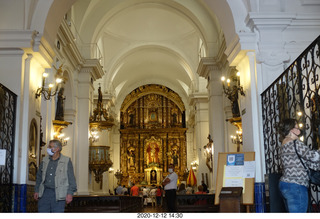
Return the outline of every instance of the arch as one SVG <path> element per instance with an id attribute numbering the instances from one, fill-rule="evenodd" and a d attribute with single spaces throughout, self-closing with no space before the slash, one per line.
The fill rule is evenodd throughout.
<path id="1" fill-rule="evenodd" d="M 188 106 L 188 98 L 186 93 L 182 90 L 178 88 L 171 83 L 166 81 L 162 81 L 151 79 L 147 79 L 142 81 L 137 81 L 137 82 L 121 90 L 121 93 L 117 96 L 117 100 L 115 106 L 115 110 L 116 112 L 120 112 L 120 110 L 122 103 L 128 94 L 138 87 L 148 84 L 157 84 L 165 86 L 172 90 L 179 95 L 183 102 L 184 106 Z M 188 108 L 186 108 L 186 113 L 188 110 Z M 120 118 L 119 116 L 118 119 Z"/>
<path id="2" fill-rule="evenodd" d="M 227 46 L 233 42 L 235 38 L 239 37 L 238 36 L 236 32 L 235 24 L 233 14 L 229 5 L 229 4 L 233 4 L 232 2 L 230 3 L 227 1 L 220 1 L 204 0 L 200 0 L 209 8 L 210 8 L 212 12 L 217 18 L 220 26 L 223 31 L 224 36 L 226 43 Z"/>
<path id="3" fill-rule="evenodd" d="M 43 8 L 39 6 L 35 12 L 36 16 L 33 20 L 34 22 L 45 21 L 44 26 L 42 26 L 42 23 L 37 24 L 33 23 L 32 24 L 31 26 L 37 27 L 40 33 L 42 29 L 43 31 L 43 36 L 41 40 L 42 40 L 44 44 L 49 46 L 54 49 L 56 35 L 59 27 L 65 14 L 69 11 L 72 6 L 77 0 L 66 0 L 62 1 L 58 0 L 53 0 L 55 1 L 38 1 L 38 4 L 43 4 Z M 46 14 L 46 19 L 43 19 L 42 14 Z M 49 9 L 48 11 L 48 7 L 50 7 Z M 46 12 L 48 13 L 43 13 Z"/>
<path id="4" fill-rule="evenodd" d="M 64 89 L 64 95 L 67 97 L 73 97 L 74 95 L 74 85 L 73 80 L 74 82 L 73 74 L 71 74 L 71 71 L 69 67 L 67 66 L 64 67 L 63 76 L 65 80 Z M 75 110 L 76 107 L 74 103 L 74 100 L 75 99 L 71 98 L 66 101 L 65 102 L 65 110 Z"/>
<path id="5" fill-rule="evenodd" d="M 67 0 L 63 1 L 56 0 L 52 1 L 39 1 L 35 7 L 34 13 L 30 27 L 32 29 L 36 29 L 41 35 L 43 32 L 42 40 L 45 45 L 49 45 L 53 49 L 55 42 L 55 36 L 65 14 L 69 11 L 73 4 L 77 2 L 77 0 Z M 236 24 L 234 20 L 233 13 L 231 10 L 230 5 L 236 5 L 235 7 L 242 3 L 229 3 L 225 0 L 214 1 L 208 0 L 199 0 L 197 1 L 212 11 L 210 13 L 213 18 L 216 19 L 215 24 L 221 28 L 226 42 L 227 47 L 231 46 L 238 42 L 239 38 L 236 32 Z M 94 4 L 90 12 L 86 11 L 83 17 L 84 18 L 90 17 L 98 20 L 96 28 L 90 22 L 81 24 L 80 31 L 88 42 L 94 42 L 100 34 L 96 31 L 92 28 L 98 29 L 108 17 L 100 18 L 96 12 L 95 16 L 90 16 L 91 11 L 99 11 L 94 9 L 98 8 L 103 9 L 98 4 Z M 183 4 L 164 0 L 160 2 L 166 5 L 172 9 L 178 9 L 185 15 L 193 14 L 194 18 L 197 17 L 191 11 L 182 5 Z M 117 1 L 116 5 L 109 4 L 112 11 L 110 11 L 109 16 L 114 16 L 115 13 L 125 7 L 136 4 L 136 1 L 129 1 L 130 3 L 122 1 Z M 203 35 L 203 38 L 207 43 L 210 38 L 208 35 L 205 27 L 200 25 L 201 21 L 192 19 L 200 31 Z M 147 0 L 143 2 L 152 2 L 151 0 Z M 87 36 L 90 32 L 95 34 Z M 210 49 L 208 45 L 206 49 Z M 104 10 L 104 16 L 106 14 Z"/>
<path id="6" fill-rule="evenodd" d="M 127 110 L 129 106 L 140 98 L 147 95 L 152 94 L 158 94 L 166 97 L 177 105 L 181 111 L 185 111 L 185 107 L 183 101 L 182 103 L 181 97 L 170 89 L 163 85 L 155 84 L 151 84 L 149 85 L 141 86 L 137 88 L 133 91 L 128 94 L 123 102 L 122 101 L 121 111 L 123 111 Z"/>
<path id="7" fill-rule="evenodd" d="M 196 73 L 196 69 L 192 69 L 192 68 L 188 63 L 192 62 L 186 57 L 183 57 L 177 52 L 169 48 L 162 45 L 154 45 L 140 46 L 140 45 L 134 48 L 128 48 L 122 53 L 117 56 L 114 57 L 114 65 L 113 65 L 106 69 L 107 74 L 104 78 L 105 82 L 106 85 L 109 81 L 107 88 L 111 93 L 110 89 L 118 85 L 114 85 L 113 82 L 114 78 L 121 69 L 123 65 L 123 63 L 129 59 L 129 57 L 142 51 L 155 51 L 159 52 L 159 51 L 163 52 L 163 54 L 175 60 L 178 60 L 177 64 L 177 68 L 181 68 L 184 70 L 192 84 L 198 80 Z"/>
<path id="8" fill-rule="evenodd" d="M 214 14 L 207 12 L 205 8 L 200 8 L 205 4 L 200 4 L 196 1 L 188 2 L 177 2 L 166 0 L 157 1 L 151 0 L 144 0 L 142 1 L 132 0 L 130 1 L 117 1 L 120 3 L 112 5 L 113 9 L 106 11 L 102 1 L 100 3 L 102 4 L 96 4 L 91 7 L 89 7 L 91 11 L 88 10 L 83 17 L 84 22 L 80 25 L 80 34 L 84 36 L 83 40 L 88 43 L 93 43 L 97 42 L 102 35 L 103 29 L 107 22 L 114 18 L 125 10 L 134 10 L 138 9 L 142 7 L 155 7 L 163 8 L 180 16 L 196 29 L 200 37 L 205 43 L 206 51 L 211 50 L 210 46 L 214 46 L 214 44 L 210 44 L 215 38 L 219 38 L 219 24 L 215 18 Z M 96 26 L 92 26 L 92 23 L 96 23 Z M 84 20 L 89 17 L 91 19 Z M 105 9 L 101 11 L 103 7 Z"/>

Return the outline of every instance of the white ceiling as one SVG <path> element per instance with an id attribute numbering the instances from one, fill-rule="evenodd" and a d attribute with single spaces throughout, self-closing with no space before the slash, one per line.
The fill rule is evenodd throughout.
<path id="1" fill-rule="evenodd" d="M 104 93 L 113 93 L 121 104 L 126 95 L 138 86 L 148 83 L 157 83 L 167 86 L 178 93 L 185 102 L 188 98 L 188 91 L 198 86 L 196 85 L 200 79 L 196 72 L 198 66 L 200 49 L 205 53 L 209 43 L 211 47 L 222 40 L 218 38 L 219 29 L 214 19 L 200 1 L 192 0 L 175 1 L 171 0 L 119 0 L 115 1 L 99 0 L 90 1 L 86 0 L 79 0 L 73 7 L 72 11 L 75 22 L 79 28 L 81 37 L 86 41 L 100 45 L 103 57 L 102 63 L 106 75 L 95 83 L 101 83 Z"/>

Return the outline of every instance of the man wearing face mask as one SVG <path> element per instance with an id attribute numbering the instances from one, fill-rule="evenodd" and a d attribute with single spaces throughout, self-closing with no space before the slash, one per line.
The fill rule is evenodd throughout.
<path id="1" fill-rule="evenodd" d="M 177 184 L 178 176 L 174 171 L 174 165 L 172 164 L 171 163 L 168 167 L 168 171 L 169 173 L 165 179 L 163 180 L 162 184 L 164 187 L 167 206 L 169 212 L 176 212 L 176 196 Z"/>
<path id="2" fill-rule="evenodd" d="M 65 207 L 65 203 L 70 203 L 73 198 L 73 193 L 77 191 L 77 187 L 72 164 L 70 158 L 65 156 L 61 154 L 62 146 L 61 142 L 58 140 L 51 140 L 47 149 L 48 156 L 44 157 L 39 167 L 37 174 L 34 197 L 35 200 L 38 200 L 38 212 L 64 212 Z"/>

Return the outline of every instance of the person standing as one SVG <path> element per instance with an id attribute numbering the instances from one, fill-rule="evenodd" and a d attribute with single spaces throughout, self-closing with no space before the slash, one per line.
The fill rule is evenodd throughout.
<path id="1" fill-rule="evenodd" d="M 168 167 L 168 171 L 169 173 L 165 179 L 163 180 L 162 184 L 164 187 L 167 206 L 169 212 L 176 212 L 176 196 L 177 184 L 178 176 L 174 171 L 174 165 L 172 164 L 171 163 Z"/>
<path id="2" fill-rule="evenodd" d="M 44 157 L 39 167 L 36 178 L 36 183 L 35 188 L 34 199 L 38 201 L 38 212 L 64 212 L 65 208 L 65 203 L 70 204 L 72 201 L 74 192 L 77 192 L 77 187 L 72 163 L 69 157 L 67 157 L 61 154 L 62 146 L 61 142 L 58 140 L 51 140 L 48 145 L 47 152 L 48 156 Z"/>
<path id="3" fill-rule="evenodd" d="M 161 206 L 161 203 L 162 199 L 161 201 L 162 197 L 162 190 L 161 186 L 158 186 L 156 193 L 157 206 Z"/>
<path id="4" fill-rule="evenodd" d="M 122 188 L 121 184 L 120 183 L 116 189 L 116 195 L 121 195 L 122 193 L 123 186 Z"/>
<path id="5" fill-rule="evenodd" d="M 309 199 L 308 195 L 309 179 L 307 171 L 304 167 L 299 158 L 298 155 L 302 158 L 301 159 L 308 168 L 318 170 L 320 169 L 320 152 L 317 150 L 311 150 L 309 147 L 299 140 L 299 136 L 301 135 L 302 131 L 299 129 L 297 121 L 294 119 L 286 119 L 280 125 L 279 129 L 281 136 L 283 139 L 281 147 L 281 158 L 283 169 L 282 177 L 280 179 L 279 188 L 284 199 L 285 205 L 288 211 L 297 213 L 299 212 L 303 213 L 307 212 Z"/>
<path id="6" fill-rule="evenodd" d="M 130 191 L 130 195 L 133 196 L 139 196 L 139 187 L 134 184 L 136 183 L 132 183 L 133 186 L 131 187 Z"/>
<path id="7" fill-rule="evenodd" d="M 128 190 L 124 184 L 121 192 L 121 195 L 128 195 Z"/>

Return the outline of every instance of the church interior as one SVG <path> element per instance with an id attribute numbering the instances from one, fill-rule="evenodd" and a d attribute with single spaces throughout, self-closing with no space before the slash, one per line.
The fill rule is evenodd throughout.
<path id="1" fill-rule="evenodd" d="M 49 1 L 27 0 L 0 0 L 0 180 L 0 208 L 2 212 L 29 212 L 34 206 L 30 205 L 36 179 L 36 173 L 51 139 L 59 139 L 63 145 L 62 153 L 72 159 L 76 179 L 78 196 L 112 196 L 117 185 L 159 186 L 168 174 L 168 164 L 174 164 L 179 184 L 193 184 L 195 191 L 202 181 L 207 185 L 209 194 L 215 194 L 217 185 L 219 153 L 235 153 L 255 152 L 254 186 L 265 186 L 266 159 L 263 113 L 261 95 L 283 72 L 320 34 L 320 2 L 312 0 L 244 0 L 240 1 L 220 0 L 55 0 Z M 196 180 L 190 181 L 191 172 Z M 263 196 L 263 193 L 255 193 L 256 196 Z"/>

